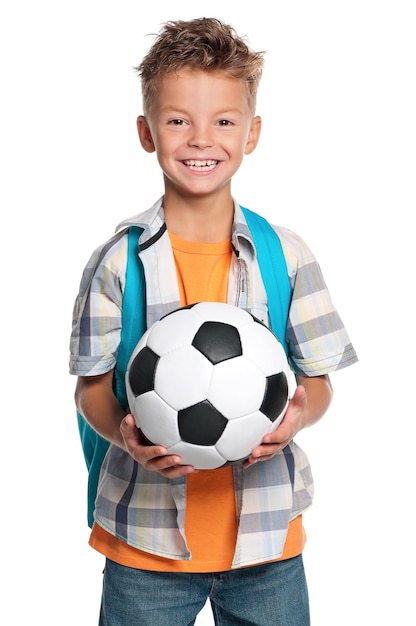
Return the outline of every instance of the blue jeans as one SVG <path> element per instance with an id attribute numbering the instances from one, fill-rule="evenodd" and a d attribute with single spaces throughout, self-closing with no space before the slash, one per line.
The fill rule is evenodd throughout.
<path id="1" fill-rule="evenodd" d="M 212 608 L 215 624 L 221 626 L 310 626 L 308 594 L 302 559 L 301 555 L 291 559 L 235 570 L 215 573 L 175 573 L 157 572 L 135 569 L 119 565 L 107 559 L 104 574 L 102 599 L 99 626 L 192 626 L 208 597 Z"/>

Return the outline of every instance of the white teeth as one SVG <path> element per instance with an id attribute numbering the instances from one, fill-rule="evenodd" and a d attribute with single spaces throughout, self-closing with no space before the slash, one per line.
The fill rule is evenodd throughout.
<path id="1" fill-rule="evenodd" d="M 208 171 L 212 169 L 217 165 L 218 161 L 214 160 L 186 160 L 182 162 L 188 167 L 193 170 L 200 171 Z"/>

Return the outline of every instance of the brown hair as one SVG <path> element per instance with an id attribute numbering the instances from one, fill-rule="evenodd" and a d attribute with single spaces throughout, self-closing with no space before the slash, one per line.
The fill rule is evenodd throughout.
<path id="1" fill-rule="evenodd" d="M 206 71 L 222 70 L 232 78 L 243 79 L 246 83 L 249 103 L 254 113 L 257 90 L 262 74 L 264 59 L 264 52 L 253 52 L 232 27 L 214 18 L 199 18 L 188 21 L 169 21 L 164 24 L 147 54 L 135 69 L 141 78 L 144 111 L 148 110 L 160 79 L 167 74 L 177 71 L 184 67 Z"/>

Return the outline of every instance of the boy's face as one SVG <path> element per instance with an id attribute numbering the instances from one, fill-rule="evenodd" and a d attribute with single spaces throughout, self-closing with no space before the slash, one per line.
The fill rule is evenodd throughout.
<path id="1" fill-rule="evenodd" d="M 163 171 L 166 189 L 174 188 L 176 193 L 200 197 L 213 194 L 230 187 L 231 178 L 239 168 L 244 155 L 252 152 L 257 145 L 261 124 L 260 117 L 253 117 L 249 105 L 245 81 L 231 78 L 220 72 L 210 72 L 182 69 L 163 78 L 158 86 L 157 92 L 147 116 L 138 118 L 138 129 L 142 146 L 149 152 L 156 151 L 159 163 Z"/>

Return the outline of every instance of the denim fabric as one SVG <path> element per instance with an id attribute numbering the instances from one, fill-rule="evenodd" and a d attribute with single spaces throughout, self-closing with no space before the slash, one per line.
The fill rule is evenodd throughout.
<path id="1" fill-rule="evenodd" d="M 301 555 L 291 559 L 235 570 L 217 573 L 177 573 L 155 572 L 124 567 L 107 559 L 104 572 L 103 589 L 99 626 L 192 626 L 208 597 L 211 603 L 215 624 L 221 626 L 310 626 L 308 594 L 302 559 Z"/>

